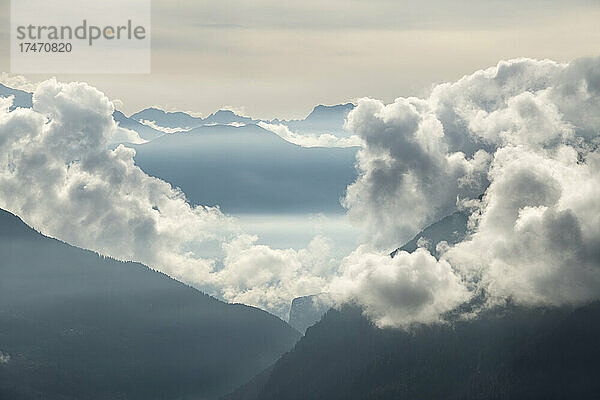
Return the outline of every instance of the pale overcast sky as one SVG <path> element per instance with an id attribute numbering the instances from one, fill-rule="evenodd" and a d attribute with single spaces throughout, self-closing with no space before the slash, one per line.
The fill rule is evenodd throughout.
<path id="1" fill-rule="evenodd" d="M 497 60 L 518 57 L 551 58 L 558 61 L 568 61 L 584 55 L 600 55 L 600 1 L 564 1 L 546 0 L 516 1 L 484 0 L 428 1 L 355 0 L 303 1 L 257 0 L 252 1 L 214 0 L 153 0 L 152 5 L 152 73 L 148 75 L 57 75 L 60 80 L 84 80 L 104 91 L 109 97 L 123 101 L 122 108 L 127 114 L 152 105 L 172 110 L 180 109 L 205 115 L 225 106 L 261 118 L 305 116 L 317 103 L 334 104 L 369 95 L 389 102 L 399 96 L 424 94 L 432 84 L 455 79 L 474 70 L 496 64 Z M 8 71 L 8 0 L 0 0 L 2 52 L 0 71 Z M 48 76 L 33 75 L 29 79 L 40 80 Z"/>

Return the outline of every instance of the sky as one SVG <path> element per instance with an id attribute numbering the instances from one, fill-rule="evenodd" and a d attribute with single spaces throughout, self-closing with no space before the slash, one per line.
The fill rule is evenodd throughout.
<path id="1" fill-rule="evenodd" d="M 205 116 L 221 108 L 229 108 L 256 118 L 299 118 L 307 115 L 316 104 L 336 104 L 366 96 L 391 101 L 399 96 L 426 95 L 435 83 L 455 80 L 468 73 L 494 64 L 499 60 L 519 57 L 546 58 L 564 62 L 583 56 L 597 54 L 600 49 L 600 30 L 596 28 L 600 15 L 600 2 L 591 0 L 564 1 L 552 0 L 502 1 L 498 0 L 422 1 L 402 1 L 382 0 L 366 1 L 348 0 L 285 2 L 273 0 L 231 1 L 153 0 L 152 5 L 152 73 L 136 75 L 56 75 L 62 81 L 85 81 L 102 90 L 128 114 L 149 106 L 157 106 L 169 110 L 182 110 Z M 9 0 L 0 0 L 0 52 L 8 53 Z M 9 58 L 1 57 L 0 70 L 9 70 Z M 50 75 L 30 75 L 29 79 L 35 81 L 47 79 Z"/>

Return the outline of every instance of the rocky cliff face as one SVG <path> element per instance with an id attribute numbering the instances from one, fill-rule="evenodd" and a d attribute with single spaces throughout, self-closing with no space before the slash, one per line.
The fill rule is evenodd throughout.
<path id="1" fill-rule="evenodd" d="M 331 307 L 333 305 L 333 301 L 329 295 L 325 293 L 300 297 L 293 299 L 290 309 L 289 320 L 290 325 L 302 333 L 305 333 L 308 328 L 318 322 Z"/>

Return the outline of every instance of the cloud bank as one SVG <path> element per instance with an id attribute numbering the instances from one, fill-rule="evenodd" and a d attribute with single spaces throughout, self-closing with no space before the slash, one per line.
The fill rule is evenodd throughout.
<path id="1" fill-rule="evenodd" d="M 107 147 L 118 128 L 112 117 L 113 107 L 109 100 L 97 90 L 82 83 L 63 84 L 50 80 L 39 85 L 33 96 L 33 109 L 17 109 L 9 113 L 10 100 L 3 100 L 0 115 L 0 163 L 0 196 L 1 206 L 23 217 L 26 222 L 45 233 L 81 247 L 88 248 L 117 258 L 141 261 L 153 266 L 158 266 L 174 276 L 185 277 L 191 281 L 201 281 L 212 268 L 212 263 L 184 251 L 186 246 L 205 246 L 211 241 L 219 238 L 219 232 L 227 229 L 227 219 L 218 209 L 202 207 L 190 207 L 182 193 L 161 180 L 148 176 L 133 163 L 134 151 L 121 145 L 111 151 Z"/>
<path id="2" fill-rule="evenodd" d="M 344 203 L 350 215 L 372 227 L 369 243 L 376 248 L 402 243 L 428 224 L 460 208 L 471 210 L 470 232 L 465 241 L 445 250 L 439 261 L 427 258 L 422 249 L 412 254 L 401 252 L 399 262 L 377 257 L 377 253 L 352 256 L 354 264 L 345 268 L 333 287 L 346 286 L 344 299 L 354 299 L 365 306 L 365 312 L 381 325 L 401 326 L 419 320 L 424 322 L 434 320 L 480 289 L 488 295 L 488 305 L 510 300 L 521 304 L 540 305 L 577 304 L 599 298 L 600 291 L 600 205 L 598 201 L 600 172 L 600 113 L 600 59 L 582 59 L 566 64 L 526 59 L 499 62 L 496 66 L 435 87 L 428 99 L 400 98 L 388 105 L 372 99 L 362 99 L 347 120 L 348 128 L 360 135 L 366 144 L 358 156 L 360 176 L 349 188 Z M 435 269 L 439 281 L 429 282 L 427 272 Z"/>
<path id="3" fill-rule="evenodd" d="M 230 301 L 255 305 L 284 316 L 293 297 L 330 291 L 339 302 L 356 301 L 378 325 L 399 327 L 439 321 L 441 316 L 483 290 L 490 306 L 509 299 L 520 304 L 537 305 L 576 304 L 598 298 L 600 287 L 600 123 L 600 59 L 581 59 L 568 64 L 518 58 L 466 76 L 456 82 L 437 85 L 427 98 L 399 98 L 389 105 L 373 99 L 362 99 L 348 117 L 347 128 L 359 136 L 362 147 L 357 156 L 358 180 L 349 186 L 343 202 L 351 218 L 369 228 L 365 243 L 340 262 L 329 256 L 330 240 L 318 237 L 305 249 L 274 249 L 258 243 L 256 237 L 240 231 L 234 218 L 213 207 L 190 207 L 181 191 L 146 174 L 133 163 L 134 150 L 121 146 L 111 150 L 108 146 L 117 128 L 112 118 L 113 106 L 104 95 L 88 85 L 78 83 L 62 84 L 52 80 L 40 84 L 33 95 L 34 108 L 9 111 L 11 100 L 0 100 L 0 204 L 46 234 L 117 258 L 137 260 Z M 459 244 L 444 247 L 439 260 L 422 248 L 413 253 L 399 252 L 392 260 L 388 253 L 420 230 L 459 208 L 471 212 L 468 236 Z"/>

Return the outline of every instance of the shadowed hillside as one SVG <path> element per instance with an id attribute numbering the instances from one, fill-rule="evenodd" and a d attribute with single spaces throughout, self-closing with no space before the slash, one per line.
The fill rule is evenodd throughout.
<path id="1" fill-rule="evenodd" d="M 249 379 L 271 364 L 297 341 L 299 333 L 277 318 L 263 311 L 247 306 L 226 304 L 140 264 L 118 262 L 46 237 L 32 230 L 16 217 L 4 211 L 0 211 L 0 399 L 195 399 L 212 398 L 227 392 Z"/>
<path id="2" fill-rule="evenodd" d="M 576 308 L 568 306 L 557 308 L 528 308 L 510 304 L 485 311 L 470 320 L 457 319 L 457 315 L 479 306 L 484 298 L 483 293 L 471 302 L 446 315 L 444 324 L 418 325 L 407 330 L 378 328 L 364 315 L 359 307 L 348 304 L 338 309 L 330 309 L 319 322 L 309 328 L 293 350 L 286 354 L 273 366 L 225 398 L 229 400 L 299 400 L 308 398 L 318 400 L 376 399 L 380 400 L 413 399 L 459 400 L 478 399 L 541 399 L 596 399 L 600 384 L 596 377 L 600 375 L 600 348 L 596 342 L 600 334 L 600 301 Z M 426 228 L 405 245 L 392 253 L 392 257 L 399 251 L 413 252 L 420 244 L 440 256 L 435 250 L 437 244 L 443 240 L 454 243 L 466 234 L 467 215 L 457 212 Z"/>
<path id="3" fill-rule="evenodd" d="M 291 352 L 283 356 L 267 374 L 259 376 L 227 398 L 231 400 L 268 399 L 289 400 L 294 399 L 480 399 L 595 399 L 600 388 L 597 378 L 600 373 L 600 349 L 596 343 L 600 330 L 600 304 L 595 303 L 578 309 L 528 309 L 511 306 L 489 312 L 473 320 L 444 325 L 421 326 L 408 332 L 395 329 L 380 329 L 372 325 L 355 306 L 347 306 L 339 310 L 330 310 L 321 321 L 311 328 Z"/>

